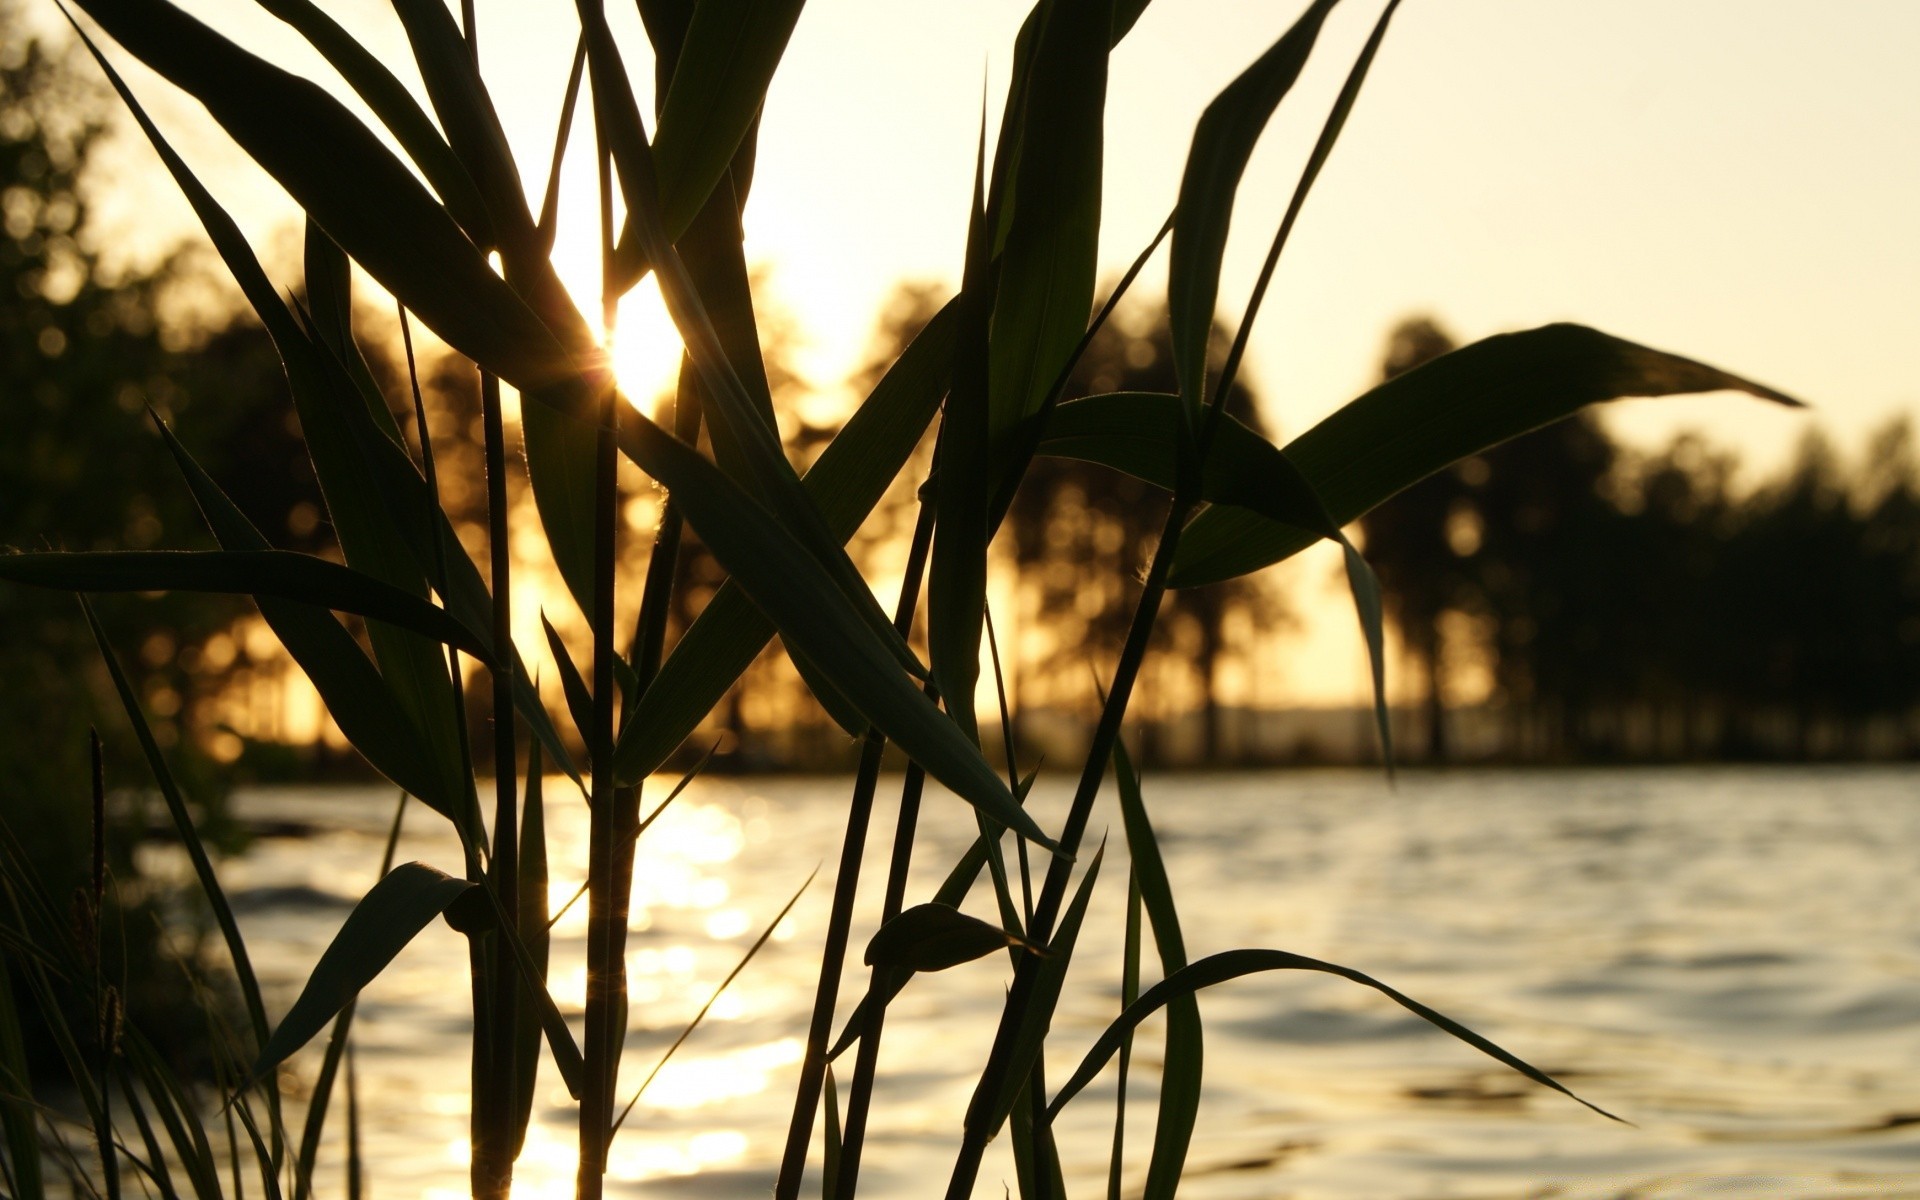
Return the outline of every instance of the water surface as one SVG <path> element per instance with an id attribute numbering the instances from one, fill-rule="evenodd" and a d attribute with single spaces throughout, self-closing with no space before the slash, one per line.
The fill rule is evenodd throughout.
<path id="1" fill-rule="evenodd" d="M 1416 1200 L 1920 1197 L 1920 772 L 1900 769 L 1725 769 L 1408 773 L 1392 791 L 1375 772 L 1150 777 L 1146 788 L 1193 956 L 1244 946 L 1277 947 L 1361 968 L 1491 1037 L 1635 1125 L 1614 1125 L 1478 1056 L 1367 989 L 1324 975 L 1268 974 L 1205 994 L 1207 1092 L 1182 1197 Z M 844 780 L 699 780 L 646 836 L 637 870 L 629 960 L 634 1002 L 621 1095 L 626 1096 L 813 868 L 826 867 L 769 944 L 640 1099 L 612 1151 L 610 1195 L 718 1199 L 769 1195 L 797 1070 L 847 793 Z M 464 1196 L 467 984 L 462 940 L 435 925 L 365 992 L 354 1035 L 375 1196 Z M 1009 967 L 999 956 L 914 982 L 891 1014 L 861 1194 L 877 1198 L 939 1195 L 965 1104 L 993 1030 Z M 295 789 L 242 796 L 247 816 L 314 823 L 314 837 L 268 839 L 226 869 L 267 986 L 283 1007 L 376 869 L 393 798 L 379 789 Z M 1049 1051 L 1049 1079 L 1062 1081 L 1117 1008 L 1126 857 L 1117 812 L 1105 797 L 1089 841 L 1114 833 Z M 1058 1130 L 1073 1195 L 1102 1196 L 1116 1094 L 1110 1070 L 1066 1110 Z M 570 1196 L 574 1138 L 564 1093 L 547 1071 L 516 1195 Z M 928 797 L 911 899 L 926 899 L 973 833 L 969 811 L 941 792 Z M 1148 1023 L 1137 1046 L 1128 1131 L 1128 1179 L 1143 1178 L 1152 1135 L 1160 1026 Z M 555 995 L 574 1017 L 582 998 L 583 904 L 557 926 Z M 586 808 L 561 782 L 548 786 L 554 863 L 583 860 Z M 457 871 L 460 858 L 439 817 L 415 807 L 400 854 Z M 872 930 L 892 810 L 877 811 L 856 948 Z M 1012 1169 L 1002 1140 L 992 1148 L 977 1195 L 999 1197 Z M 1065 792 L 1044 787 L 1035 808 L 1057 824 Z M 581 879 L 556 870 L 556 905 Z M 984 890 L 968 907 L 991 915 Z"/>

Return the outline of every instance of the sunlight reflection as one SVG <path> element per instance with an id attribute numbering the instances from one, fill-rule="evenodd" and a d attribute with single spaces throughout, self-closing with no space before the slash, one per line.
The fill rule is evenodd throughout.
<path id="1" fill-rule="evenodd" d="M 775 1041 L 699 1059 L 674 1059 L 663 1066 L 639 1101 L 642 1107 L 678 1110 L 696 1108 L 765 1092 L 774 1073 L 801 1060 L 802 1044 L 798 1038 L 783 1038 Z"/>

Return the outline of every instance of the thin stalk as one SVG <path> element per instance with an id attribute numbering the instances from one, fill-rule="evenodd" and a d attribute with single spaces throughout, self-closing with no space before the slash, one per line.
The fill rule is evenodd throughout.
<path id="1" fill-rule="evenodd" d="M 850 804 L 811 1018 L 791 1120 L 775 1191 L 776 1200 L 797 1200 L 811 1137 L 813 1117 L 819 1104 L 826 1071 L 826 1047 L 831 1034 L 835 1000 L 844 964 L 861 863 L 886 742 L 884 735 L 870 728 L 865 741 Z M 904 639 L 910 632 L 930 546 L 933 523 L 933 504 L 922 501 L 908 565 L 896 606 L 894 625 Z"/>
<path id="2" fill-rule="evenodd" d="M 502 948 L 505 937 L 518 935 L 518 805 L 512 640 L 511 572 L 504 432 L 499 379 L 490 373 L 480 373 L 488 516 L 492 627 L 496 664 L 492 671 L 493 758 L 496 793 L 489 878 L 498 904 L 504 934 L 494 937 L 489 960 L 491 1059 L 485 1116 L 489 1129 L 485 1159 L 475 1148 L 476 1181 L 484 1170 L 485 1194 L 505 1197 L 511 1188 L 516 1058 L 513 1045 L 521 985 Z"/>
<path id="3" fill-rule="evenodd" d="M 1183 527 L 1196 504 L 1184 486 L 1174 497 L 1138 603 L 1070 810 L 1058 840 L 1062 853 L 1052 857 L 1027 936 L 1034 944 L 1045 945 L 1059 916 L 1072 874 L 1072 860 L 1082 839 L 1145 654 Z M 1031 1001 L 1042 957 L 1033 955 L 1020 958 L 989 1057 L 965 1117 L 961 1146 L 947 1192 L 948 1200 L 966 1200 L 970 1197 L 986 1144 L 995 1131 L 990 1125 L 991 1115 L 1012 1065 L 1013 1044 Z"/>
<path id="4" fill-rule="evenodd" d="M 864 1011 L 863 1026 L 842 1136 L 836 1196 L 840 1200 L 852 1200 L 857 1183 L 861 1153 L 876 1069 L 879 1040 L 884 1017 L 883 1005 L 869 1005 Z M 910 762 L 903 785 L 882 907 L 882 924 L 901 913 L 925 775 L 921 767 Z M 908 559 L 902 598 L 919 595 L 927 562 L 934 525 L 933 505 L 921 503 Z M 878 995 L 879 968 L 873 970 L 868 995 Z"/>
<path id="5" fill-rule="evenodd" d="M 102 744 L 96 729 L 90 728 L 89 747 L 92 811 L 92 849 L 89 921 L 92 942 L 90 949 L 97 1013 L 97 1089 L 100 1099 L 95 1134 L 107 1200 L 120 1200 L 120 1172 L 112 1135 L 110 1074 L 119 1019 L 118 993 L 106 985 L 102 965 L 102 916 L 106 877 L 105 862 L 106 828 L 104 761 Z"/>
<path id="6" fill-rule="evenodd" d="M 579 1160 L 575 1195 L 581 1200 L 597 1200 L 601 1195 L 621 1042 L 615 1026 L 625 1006 L 625 965 L 614 954 L 614 923 L 621 908 L 614 889 L 616 792 L 613 764 L 615 706 L 614 657 L 614 524 L 617 487 L 614 431 L 618 394 L 610 387 L 603 396 L 595 455 L 593 611 L 590 615 L 593 639 L 592 728 L 582 732 L 590 749 L 589 913 L 584 1061 L 586 1066 L 579 1113 Z M 597 131 L 603 283 L 610 283 L 612 258 L 612 184 L 606 133 Z M 610 286 L 603 286 L 603 323 L 611 337 L 618 299 Z"/>
<path id="7" fill-rule="evenodd" d="M 497 1175 L 491 1150 L 495 1128 L 491 1055 L 496 1039 L 492 1013 L 493 997 L 490 982 L 498 973 L 490 968 L 486 948 L 478 938 L 468 940 L 473 1019 L 470 1065 L 469 1139 L 471 1152 L 470 1184 L 475 1197 L 505 1196 L 504 1189 L 494 1186 Z M 437 470 L 405 305 L 396 301 L 402 335 L 429 505 L 438 506 Z M 448 647 L 447 660 L 456 718 L 455 725 L 461 762 L 472 764 L 463 673 L 458 651 Z M 430 514 L 433 531 L 433 586 L 443 597 L 448 593 L 447 550 L 436 511 Z M 459 828 L 467 878 L 485 887 L 488 880 L 472 829 Z M 476 798 L 466 814 L 474 824 L 480 822 Z"/>

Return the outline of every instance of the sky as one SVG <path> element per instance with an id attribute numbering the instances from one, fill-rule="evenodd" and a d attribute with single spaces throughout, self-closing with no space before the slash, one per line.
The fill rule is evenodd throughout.
<path id="1" fill-rule="evenodd" d="M 1907 0 L 1789 3 L 1776 0 L 1407 0 L 1398 13 L 1340 145 L 1309 200 L 1253 336 L 1246 371 L 1283 436 L 1298 432 L 1370 385 L 1388 326 L 1408 313 L 1430 313 L 1462 340 L 1567 319 L 1715 364 L 1806 399 L 1810 415 L 1727 396 L 1619 403 L 1608 414 L 1616 434 L 1649 448 L 1688 428 L 1744 456 L 1751 480 L 1781 464 L 1815 423 L 1850 451 L 1893 415 L 1920 415 L 1920 73 L 1920 5 Z M 1009 0 L 815 0 L 805 9 L 768 98 L 746 231 L 748 254 L 802 334 L 804 372 L 830 388 L 864 355 L 877 306 L 901 277 L 957 281 L 982 97 L 997 122 L 1012 40 L 1026 6 Z M 1193 124 L 1209 99 L 1294 20 L 1299 2 L 1156 0 L 1113 56 L 1108 101 L 1103 269 L 1118 274 L 1172 206 Z M 1314 60 L 1263 140 L 1241 189 L 1220 296 L 1224 316 L 1234 322 L 1326 108 L 1380 9 L 1379 0 L 1346 0 L 1331 17 Z M 570 4 L 479 0 L 483 63 L 534 195 L 541 185 L 576 27 Z M 268 256 L 294 245 L 292 205 L 185 99 L 143 70 L 127 71 L 136 89 Z M 105 217 L 128 256 L 150 255 L 195 231 L 145 147 L 128 139 L 115 151 Z M 186 6 L 245 44 L 327 82 L 324 64 L 247 0 L 190 0 Z M 594 281 L 591 165 L 583 154 L 569 165 L 559 261 L 585 297 Z M 323 0 L 324 6 L 413 83 L 399 23 L 379 0 Z M 621 316 L 636 378 L 675 361 L 668 335 L 642 295 Z M 636 76 L 650 79 L 637 18 L 610 5 Z M 1317 652 L 1351 665 L 1358 650 L 1339 635 Z M 1164 288 L 1164 253 L 1139 285 L 1150 296 Z"/>

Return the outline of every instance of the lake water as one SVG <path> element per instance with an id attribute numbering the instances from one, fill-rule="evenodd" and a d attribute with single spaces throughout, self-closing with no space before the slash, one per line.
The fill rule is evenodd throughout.
<path id="1" fill-rule="evenodd" d="M 1901 769 L 1715 769 L 1406 773 L 1393 791 L 1376 772 L 1327 772 L 1148 778 L 1147 788 L 1193 957 L 1245 945 L 1283 948 L 1360 968 L 1459 1019 L 1636 1124 L 1615 1125 L 1502 1069 L 1366 989 L 1322 975 L 1255 975 L 1205 993 L 1207 1091 L 1182 1197 L 1343 1200 L 1920 1197 L 1920 771 Z M 697 781 L 641 843 L 630 949 L 633 1007 L 623 1098 L 812 869 L 827 867 L 780 930 L 637 1104 L 612 1153 L 610 1195 L 720 1199 L 769 1195 L 796 1073 L 846 796 L 845 781 L 749 778 Z M 374 1196 L 464 1195 L 467 971 L 461 938 L 436 923 L 365 992 L 354 1032 Z M 894 1005 L 861 1190 L 871 1198 L 938 1196 L 1010 970 L 997 956 L 916 981 Z M 316 823 L 312 838 L 270 838 L 225 867 L 265 980 L 282 1007 L 375 871 L 393 798 L 377 789 L 300 789 L 243 795 L 243 814 Z M 1117 1008 L 1125 872 L 1117 809 L 1104 797 L 1090 841 L 1109 825 L 1115 837 L 1049 1049 L 1049 1079 L 1062 1081 Z M 1115 1096 L 1110 1073 L 1067 1109 L 1058 1128 L 1073 1195 L 1102 1196 Z M 564 1094 L 547 1070 L 516 1195 L 570 1195 L 574 1138 Z M 950 795 L 929 794 L 910 901 L 925 899 L 971 835 L 970 814 Z M 1160 1026 L 1149 1023 L 1137 1043 L 1128 1178 L 1145 1174 Z M 548 788 L 555 864 L 583 859 L 585 807 L 556 783 Z M 577 909 L 557 926 L 555 997 L 577 1015 L 584 915 Z M 460 858 L 438 817 L 414 807 L 400 854 L 457 871 Z M 872 930 L 892 805 L 880 805 L 856 950 Z M 1012 1173 L 1003 1138 L 992 1147 L 976 1194 L 999 1198 Z M 1065 795 L 1042 788 L 1035 809 L 1056 823 Z M 556 897 L 578 885 L 556 868 Z"/>

